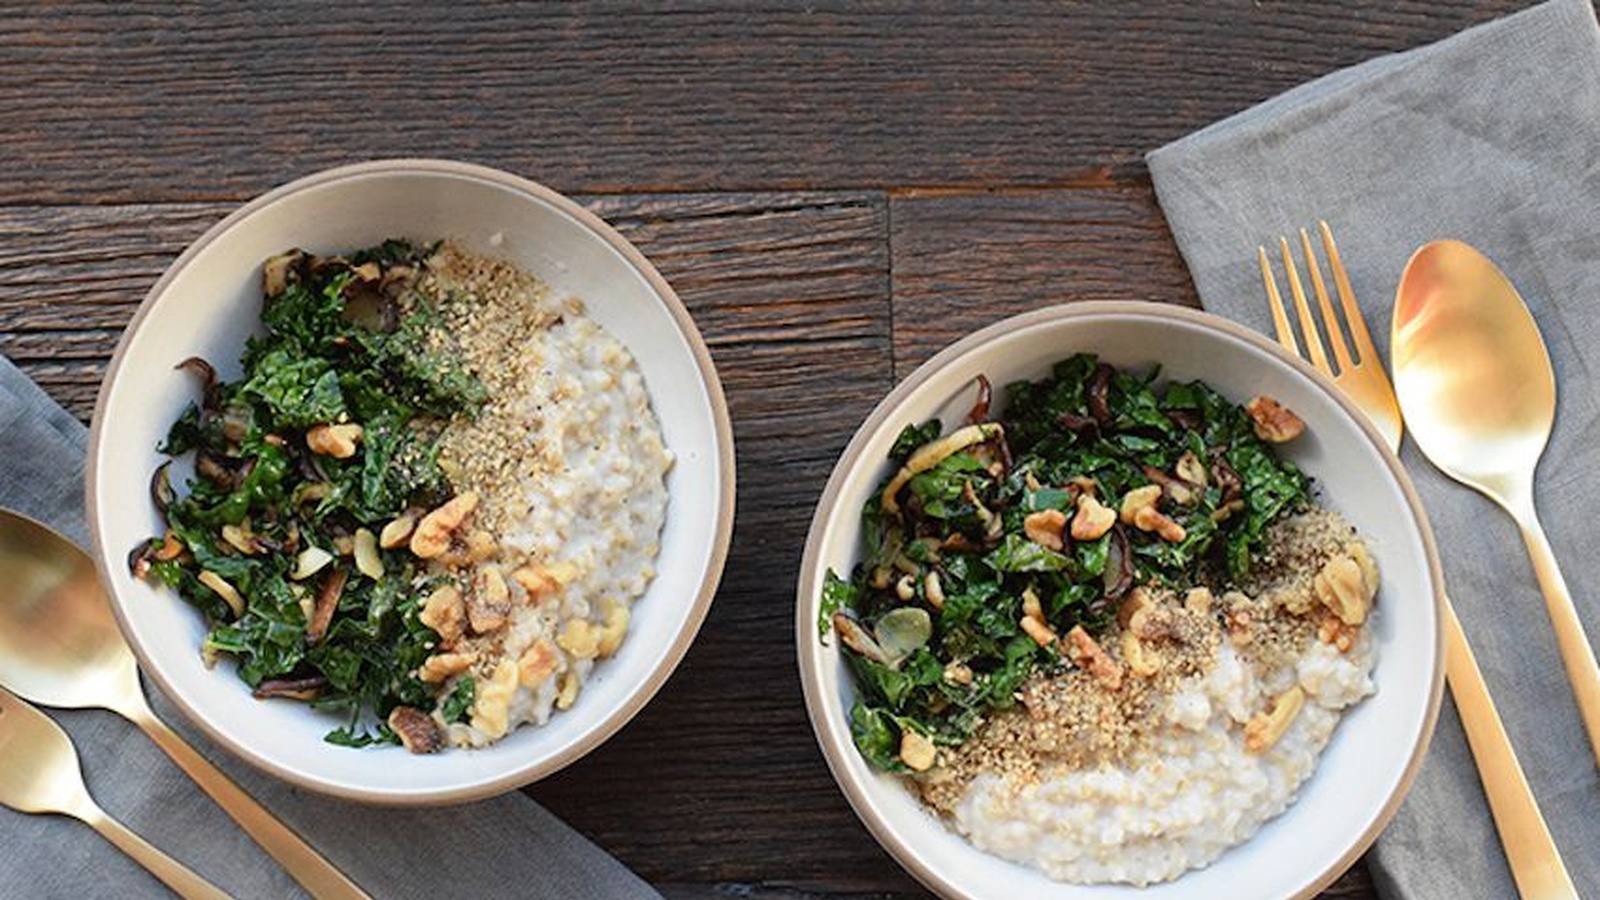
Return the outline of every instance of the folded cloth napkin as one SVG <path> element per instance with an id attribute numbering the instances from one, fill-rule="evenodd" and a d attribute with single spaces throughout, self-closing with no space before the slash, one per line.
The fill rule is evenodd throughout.
<path id="1" fill-rule="evenodd" d="M 1423 48 L 1375 60 L 1322 78 L 1153 152 L 1147 159 L 1159 199 L 1207 309 L 1270 333 L 1270 321 L 1255 256 L 1256 247 L 1325 218 L 1334 229 L 1357 296 L 1385 356 L 1394 291 L 1410 253 L 1429 239 L 1465 239 L 1497 261 L 1524 295 L 1551 349 L 1559 393 L 1556 428 L 1536 480 L 1540 512 L 1590 635 L 1600 637 L 1600 556 L 1590 549 L 1596 527 L 1586 493 L 1600 483 L 1600 441 L 1592 373 L 1600 371 L 1600 55 L 1600 34 L 1589 0 L 1555 0 Z M 1408 441 L 1402 457 L 1430 512 L 1450 592 L 1567 866 L 1583 896 L 1600 896 L 1600 782 L 1530 566 L 1511 519 L 1475 492 L 1448 481 Z M 1403 807 L 1369 857 L 1383 896 L 1418 900 L 1516 897 L 1454 708 L 1447 702 L 1425 764 Z"/>
<path id="2" fill-rule="evenodd" d="M 357 805 L 311 794 L 248 768 L 206 741 L 165 698 L 152 690 L 155 712 L 375 898 L 515 897 L 557 900 L 660 900 L 660 895 L 611 857 L 529 799 L 516 793 L 473 804 L 437 809 L 391 809 Z M 51 710 L 51 714 L 73 736 L 91 792 L 109 813 L 240 900 L 306 896 L 296 883 L 135 728 L 108 712 Z M 86 435 L 83 427 L 5 359 L 0 358 L 0 505 L 32 516 L 81 542 L 86 542 L 82 488 Z M 164 886 L 86 827 L 67 818 L 22 815 L 0 807 L 0 898 L 151 898 L 172 896 Z"/>

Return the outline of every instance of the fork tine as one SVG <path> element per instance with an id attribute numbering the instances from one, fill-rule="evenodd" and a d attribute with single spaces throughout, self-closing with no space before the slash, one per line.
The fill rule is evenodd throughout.
<path id="1" fill-rule="evenodd" d="M 1319 229 L 1338 293 L 1345 313 L 1345 317 L 1360 364 L 1378 364 L 1378 356 L 1360 309 L 1356 302 L 1347 274 L 1329 226 L 1325 221 L 1319 219 Z"/>
<path id="2" fill-rule="evenodd" d="M 1332 348 L 1340 373 L 1350 370 L 1353 364 L 1336 314 L 1333 307 L 1307 232 L 1303 227 L 1299 234 L 1308 270 L 1327 334 L 1327 339 Z"/>
<path id="3" fill-rule="evenodd" d="M 1261 271 L 1277 336 L 1279 343 L 1295 355 L 1299 355 L 1299 348 L 1271 270 L 1270 264 L 1264 247 L 1258 246 L 1258 261 Z"/>
<path id="4" fill-rule="evenodd" d="M 1314 321 L 1286 238 L 1280 237 L 1279 244 L 1301 329 L 1306 341 L 1311 363 L 1319 371 L 1331 378 L 1333 374 Z"/>

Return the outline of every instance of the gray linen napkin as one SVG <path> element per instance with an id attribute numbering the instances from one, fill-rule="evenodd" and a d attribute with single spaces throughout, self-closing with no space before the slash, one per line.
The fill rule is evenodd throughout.
<path id="1" fill-rule="evenodd" d="M 1597 526 L 1586 494 L 1600 486 L 1600 424 L 1593 392 L 1600 363 L 1600 36 L 1589 0 L 1556 0 L 1417 50 L 1381 58 L 1308 84 L 1149 154 L 1148 162 L 1161 203 L 1207 309 L 1270 333 L 1270 321 L 1254 256 L 1256 246 L 1325 218 L 1333 228 L 1357 294 L 1386 359 L 1392 297 L 1409 254 L 1427 240 L 1453 236 L 1474 244 L 1499 263 L 1529 302 L 1553 356 L 1559 393 L 1556 429 L 1539 471 L 1537 498 L 1542 517 L 1590 635 L 1600 637 L 1600 555 L 1591 550 Z M 1403 457 L 1432 517 L 1451 594 L 1565 861 L 1582 893 L 1600 897 L 1600 781 L 1564 675 L 1535 579 L 1512 520 L 1480 496 L 1444 478 L 1408 441 Z M 1516 897 L 1454 709 L 1447 702 L 1429 756 L 1412 792 L 1370 857 L 1379 888 L 1386 897 L 1449 900 Z"/>
<path id="2" fill-rule="evenodd" d="M 513 897 L 558 900 L 660 900 L 660 895 L 606 853 L 527 798 L 516 793 L 470 805 L 428 810 L 396 810 L 357 805 L 314 795 L 252 770 L 203 739 L 165 698 L 151 690 L 156 713 L 376 898 Z M 109 813 L 240 900 L 305 896 L 298 886 L 134 727 L 102 711 L 49 711 L 74 738 L 91 792 Z M 85 543 L 82 490 L 86 429 L 0 356 L 0 505 L 32 516 Z M 166 888 L 86 827 L 66 818 L 22 815 L 0 807 L 0 898 L 73 899 L 171 897 Z"/>

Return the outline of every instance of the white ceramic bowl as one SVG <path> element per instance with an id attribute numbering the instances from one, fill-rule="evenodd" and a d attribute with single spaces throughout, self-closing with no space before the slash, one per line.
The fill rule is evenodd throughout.
<path id="1" fill-rule="evenodd" d="M 148 677 L 218 742 L 260 768 L 310 789 L 362 801 L 402 804 L 458 802 L 493 795 L 548 775 L 594 748 L 629 720 L 656 692 L 683 656 L 708 610 L 729 544 L 734 506 L 733 446 L 727 408 L 709 354 L 687 312 L 670 287 L 640 253 L 603 221 L 550 189 L 502 172 L 454 162 L 395 159 L 319 173 L 274 190 L 233 213 L 185 250 L 154 286 L 124 333 L 100 391 L 91 434 L 87 490 L 95 553 L 118 618 Z M 160 528 L 147 491 L 151 472 L 162 460 L 155 447 L 196 391 L 192 377 L 172 366 L 192 354 L 211 360 L 224 377 L 237 377 L 243 340 L 259 325 L 261 261 L 292 246 L 325 253 L 358 249 L 390 237 L 451 238 L 477 250 L 512 259 L 562 294 L 582 298 L 591 316 L 628 346 L 640 365 L 666 443 L 677 457 L 668 477 L 669 501 L 656 578 L 635 606 L 630 633 L 617 656 L 596 666 L 577 704 L 540 727 L 524 726 L 490 748 L 417 757 L 398 748 L 348 749 L 323 742 L 323 734 L 340 724 L 299 704 L 255 701 L 227 663 L 207 671 L 198 652 L 205 630 L 200 615 L 173 594 L 131 578 L 124 560 L 131 547 Z"/>
<path id="2" fill-rule="evenodd" d="M 1203 313 L 1155 304 L 1078 303 L 1014 317 L 967 337 L 932 358 L 892 391 L 862 424 L 831 475 L 812 523 L 799 577 L 797 623 L 799 663 L 812 725 L 832 772 L 863 822 L 907 870 L 933 890 L 948 898 L 1014 898 L 1192 900 L 1310 897 L 1340 874 L 1367 847 L 1397 808 L 1421 760 L 1439 706 L 1442 684 L 1439 620 L 1442 583 L 1431 533 L 1411 484 L 1379 436 L 1331 384 L 1257 334 Z M 1037 871 L 981 852 L 924 810 L 898 777 L 873 770 L 852 744 L 847 716 L 855 688 L 835 642 L 819 643 L 816 626 L 820 587 L 827 569 L 848 572 L 859 555 L 859 510 L 889 470 L 886 454 L 902 426 L 937 416 L 952 427 L 972 404 L 972 379 L 985 373 L 997 389 L 1017 379 L 1044 377 L 1054 362 L 1084 350 L 1120 366 L 1161 365 L 1163 379 L 1202 379 L 1236 401 L 1264 392 L 1284 402 L 1308 422 L 1307 435 L 1288 446 L 1288 455 L 1316 479 L 1322 502 L 1344 514 L 1368 537 L 1383 577 L 1375 627 L 1377 693 L 1346 714 L 1295 804 L 1250 839 L 1205 868 L 1152 887 L 1082 886 L 1053 882 Z"/>

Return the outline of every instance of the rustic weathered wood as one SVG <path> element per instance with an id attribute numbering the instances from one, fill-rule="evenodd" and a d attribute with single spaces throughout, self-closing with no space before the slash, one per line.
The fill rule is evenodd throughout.
<path id="1" fill-rule="evenodd" d="M 928 896 L 869 838 L 829 777 L 806 722 L 793 656 L 793 582 L 812 507 L 839 449 L 892 381 L 955 338 L 1012 313 L 1074 299 L 1145 299 L 1194 305 L 1195 294 L 1150 190 L 1141 154 L 1252 103 L 1338 67 L 1433 40 L 1519 6 L 1527 0 L 1412 0 L 1326 4 L 1189 3 L 795 4 L 761 10 L 700 5 L 661 10 L 600 5 L 527 6 L 292 2 L 184 8 L 142 4 L 8 9 L 0 29 L 0 349 L 80 417 L 88 416 L 107 355 L 144 291 L 181 248 L 243 199 L 317 168 L 383 156 L 434 155 L 490 163 L 576 193 L 641 246 L 681 293 L 710 343 L 731 402 L 740 453 L 738 529 L 721 591 L 699 640 L 660 696 L 604 748 L 528 791 L 676 899 L 855 900 Z M 1376 896 L 1360 866 L 1323 896 L 1343 900 Z"/>
<path id="2" fill-rule="evenodd" d="M 0 18 L 0 130 L 7 138 L 0 202 L 238 199 L 312 170 L 376 156 L 443 155 L 494 163 L 570 191 L 722 190 L 759 188 L 1086 183 L 1137 172 L 1141 153 L 1331 69 L 1438 38 L 1526 3 L 1521 0 L 1412 0 L 1358 5 L 1230 2 L 944 4 L 787 4 L 755 14 L 744 5 L 511 7 L 495 4 L 298 3 L 216 4 L 179 9 L 151 3 L 19 8 Z"/>
<path id="3" fill-rule="evenodd" d="M 1196 292 L 1148 187 L 990 193 L 905 194 L 891 198 L 895 367 L 902 378 L 934 352 L 966 334 L 1013 314 L 1060 303 L 1087 300 L 1143 300 L 1198 305 Z"/>

